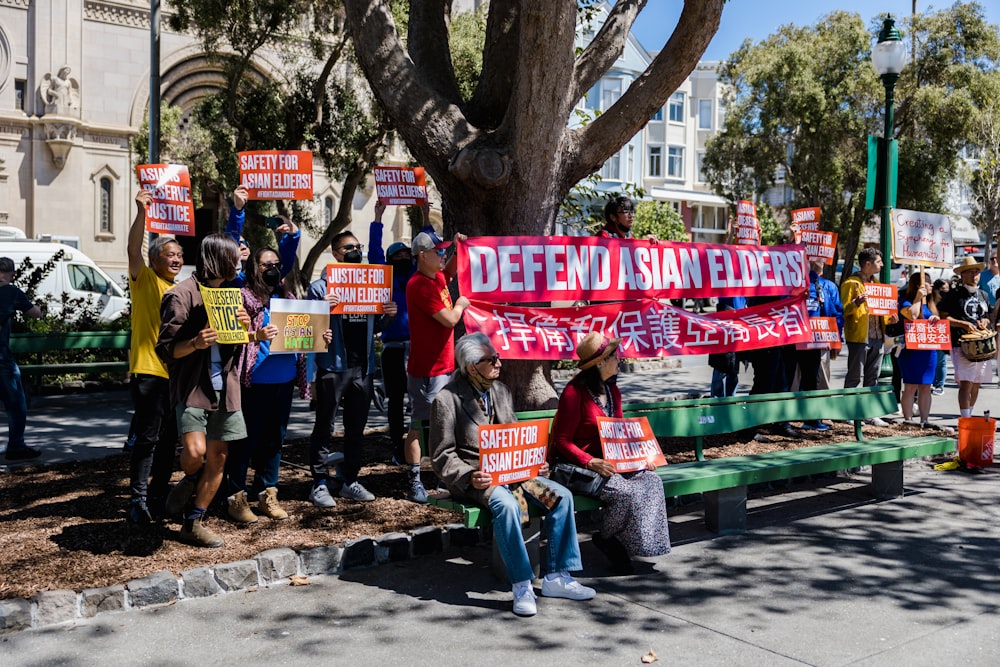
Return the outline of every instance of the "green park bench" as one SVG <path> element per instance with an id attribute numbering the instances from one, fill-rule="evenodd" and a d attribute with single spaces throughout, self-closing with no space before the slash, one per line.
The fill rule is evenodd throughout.
<path id="1" fill-rule="evenodd" d="M 873 470 L 872 485 L 876 498 L 899 497 L 903 492 L 903 462 L 908 459 L 949 453 L 955 450 L 955 439 L 944 435 L 914 438 L 898 436 L 870 440 L 864 438 L 861 427 L 863 420 L 892 413 L 897 406 L 890 386 L 825 390 L 625 404 L 622 413 L 627 417 L 646 416 L 656 437 L 694 437 L 696 461 L 665 466 L 657 469 L 667 497 L 703 494 L 706 526 L 717 533 L 739 532 L 745 529 L 747 487 L 753 484 L 784 480 L 870 465 Z M 799 422 L 819 419 L 847 420 L 854 423 L 856 441 L 770 452 L 750 456 L 728 457 L 705 460 L 703 456 L 704 438 L 787 421 Z M 432 504 L 462 513 L 466 527 L 489 526 L 489 512 L 478 506 L 449 499 L 431 499 Z M 518 420 L 553 418 L 555 410 L 517 412 Z M 599 508 L 597 500 L 579 496 L 574 499 L 577 511 Z M 426 453 L 426 431 L 418 421 L 414 427 L 421 429 L 421 448 Z"/>
<path id="2" fill-rule="evenodd" d="M 10 339 L 10 347 L 16 358 L 22 375 L 33 377 L 51 375 L 113 373 L 127 373 L 128 367 L 127 352 L 130 346 L 130 331 L 89 331 L 84 332 L 28 333 L 12 333 Z M 71 351 L 73 350 L 108 350 L 121 351 L 122 360 L 54 363 L 43 363 L 42 358 L 45 353 L 56 351 Z"/>

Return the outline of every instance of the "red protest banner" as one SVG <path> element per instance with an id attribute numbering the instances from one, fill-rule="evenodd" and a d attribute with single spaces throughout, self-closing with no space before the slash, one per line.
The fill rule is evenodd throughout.
<path id="1" fill-rule="evenodd" d="M 327 265 L 326 275 L 328 294 L 336 294 L 339 298 L 339 303 L 330 309 L 331 314 L 383 314 L 383 304 L 392 299 L 392 282 L 391 265 L 382 265 L 340 263 Z"/>
<path id="2" fill-rule="evenodd" d="M 146 215 L 146 230 L 153 233 L 183 236 L 195 236 L 194 211 L 189 174 L 187 166 L 176 164 L 148 164 L 136 166 L 136 171 L 140 186 L 152 193 L 153 200 L 147 208 Z"/>
<path id="3" fill-rule="evenodd" d="M 819 231 L 819 227 L 821 219 L 821 209 L 817 207 L 796 209 L 791 211 L 791 219 L 793 223 L 797 224 L 801 231 Z"/>
<path id="4" fill-rule="evenodd" d="M 249 190 L 249 200 L 313 200 L 313 165 L 312 152 L 305 150 L 260 150 L 238 152 L 241 184 Z"/>
<path id="5" fill-rule="evenodd" d="M 543 301 L 622 300 L 649 298 L 685 298 L 720 296 L 786 296 L 807 290 L 809 280 L 804 250 L 801 246 L 746 247 L 698 243 L 651 242 L 646 240 L 609 239 L 597 237 L 506 237 L 475 237 L 458 244 L 458 276 L 461 293 L 469 298 L 496 302 L 519 303 Z"/>
<path id="6" fill-rule="evenodd" d="M 806 257 L 809 262 L 818 261 L 822 262 L 827 265 L 833 265 L 837 242 L 838 234 L 833 232 L 827 232 L 804 230 L 799 233 L 800 242 L 806 246 Z"/>
<path id="7" fill-rule="evenodd" d="M 948 322 L 944 320 L 937 320 L 932 323 L 928 320 L 912 320 L 904 323 L 905 339 L 905 348 L 912 350 L 939 350 L 950 351 L 951 347 L 950 328 Z"/>
<path id="8" fill-rule="evenodd" d="M 832 349 L 839 350 L 842 346 L 837 322 L 835 317 L 810 317 L 809 322 L 812 338 L 810 342 L 796 344 L 796 349 L 802 350 L 815 349 Z"/>
<path id="9" fill-rule="evenodd" d="M 384 204 L 405 206 L 414 205 L 421 206 L 427 203 L 426 181 L 425 170 L 421 167 L 409 168 L 399 167 L 379 166 L 374 168 L 374 174 L 378 199 Z"/>
<path id="10" fill-rule="evenodd" d="M 759 222 L 756 213 L 756 207 L 751 201 L 745 200 L 739 200 L 737 203 L 737 218 L 736 222 L 737 234 L 737 243 L 740 245 L 760 245 L 761 231 Z"/>
<path id="11" fill-rule="evenodd" d="M 640 471 L 667 464 L 665 458 L 646 417 L 630 418 L 613 418 L 597 416 L 599 435 L 602 446 L 604 459 L 613 464 L 619 473 Z"/>
<path id="12" fill-rule="evenodd" d="M 865 284 L 865 291 L 867 299 L 868 315 L 885 316 L 896 314 L 898 310 L 897 286 L 869 282 Z"/>
<path id="13" fill-rule="evenodd" d="M 608 303 L 566 308 L 539 308 L 507 306 L 476 301 L 462 314 L 467 332 L 483 332 L 505 358 L 545 360 L 574 359 L 576 345 L 591 331 L 603 332 L 607 337 L 622 337 L 621 354 L 633 359 L 747 350 L 809 342 L 812 338 L 809 328 L 804 295 L 794 297 L 745 309 L 700 315 L 650 299 L 624 303 Z"/>
<path id="14" fill-rule="evenodd" d="M 538 419 L 509 424 L 480 425 L 478 429 L 480 460 L 480 471 L 491 474 L 491 486 L 504 485 L 524 481 L 537 476 L 541 467 L 545 463 L 548 441 L 549 419 Z"/>

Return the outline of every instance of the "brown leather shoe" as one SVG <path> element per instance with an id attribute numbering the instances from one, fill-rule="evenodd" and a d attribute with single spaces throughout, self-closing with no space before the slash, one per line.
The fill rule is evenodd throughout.
<path id="1" fill-rule="evenodd" d="M 258 512 L 264 516 L 277 520 L 283 520 L 288 518 L 288 514 L 280 505 L 277 498 L 277 489 L 274 487 L 270 487 L 262 491 L 258 496 Z"/>
<path id="2" fill-rule="evenodd" d="M 246 525 L 256 523 L 259 519 L 251 510 L 247 499 L 247 495 L 245 491 L 241 491 L 227 498 L 228 515 L 235 523 Z"/>
<path id="3" fill-rule="evenodd" d="M 197 519 L 184 519 L 180 533 L 180 540 L 191 545 L 209 548 L 216 548 L 221 546 L 225 543 L 220 537 L 205 526 L 204 521 L 204 516 Z"/>
<path id="4" fill-rule="evenodd" d="M 175 485 L 170 491 L 165 502 L 165 511 L 168 517 L 180 517 L 184 510 L 185 506 L 194 494 L 196 489 L 196 480 L 189 476 L 185 476 L 182 480 Z"/>

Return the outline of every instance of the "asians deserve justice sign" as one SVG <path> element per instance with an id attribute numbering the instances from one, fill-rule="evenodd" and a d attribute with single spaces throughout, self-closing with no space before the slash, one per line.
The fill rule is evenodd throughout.
<path id="1" fill-rule="evenodd" d="M 153 233 L 180 236 L 195 236 L 194 210 L 188 166 L 176 164 L 148 164 L 137 166 L 136 171 L 140 186 L 152 193 L 152 201 L 146 209 L 146 230 Z"/>
<path id="2" fill-rule="evenodd" d="M 206 309 L 210 326 L 218 333 L 218 344 L 234 344 L 247 343 L 249 339 L 247 331 L 237 319 L 237 312 L 243 305 L 241 290 L 237 288 L 209 288 L 199 284 L 199 289 Z"/>

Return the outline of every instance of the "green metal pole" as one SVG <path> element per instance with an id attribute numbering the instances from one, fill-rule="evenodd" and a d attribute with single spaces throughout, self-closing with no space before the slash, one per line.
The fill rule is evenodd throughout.
<path id="1" fill-rule="evenodd" d="M 883 199 L 881 203 L 881 233 L 880 244 L 884 262 L 880 277 L 880 283 L 891 284 L 892 243 L 891 232 L 891 213 L 890 188 L 896 181 L 895 165 L 892 161 L 891 143 L 894 132 L 894 87 L 900 75 L 892 73 L 881 76 L 885 89 L 886 103 L 883 150 L 883 169 L 879 176 L 882 181 L 881 191 Z"/>

